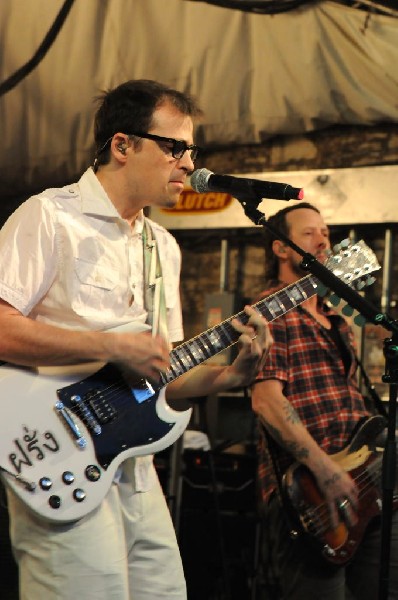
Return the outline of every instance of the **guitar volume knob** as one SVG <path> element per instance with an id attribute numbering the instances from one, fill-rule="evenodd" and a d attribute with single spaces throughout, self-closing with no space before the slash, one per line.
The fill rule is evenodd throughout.
<path id="1" fill-rule="evenodd" d="M 48 501 L 51 508 L 55 509 L 59 509 L 61 505 L 61 499 L 60 497 L 56 495 L 51 495 Z"/>
<path id="2" fill-rule="evenodd" d="M 85 500 L 86 496 L 86 495 L 85 491 L 79 488 L 78 488 L 73 491 L 73 497 L 76 502 L 81 502 Z"/>
<path id="3" fill-rule="evenodd" d="M 47 491 L 51 489 L 52 485 L 52 481 L 50 478 L 46 477 L 43 477 L 39 480 L 39 484 L 41 488 L 45 491 Z"/>
<path id="4" fill-rule="evenodd" d="M 62 481 L 67 485 L 69 485 L 73 483 L 75 479 L 74 475 L 73 473 L 69 471 L 65 471 L 62 475 Z"/>
<path id="5" fill-rule="evenodd" d="M 101 476 L 101 472 L 97 465 L 88 465 L 85 470 L 85 475 L 88 480 L 92 482 L 95 482 L 99 480 Z"/>

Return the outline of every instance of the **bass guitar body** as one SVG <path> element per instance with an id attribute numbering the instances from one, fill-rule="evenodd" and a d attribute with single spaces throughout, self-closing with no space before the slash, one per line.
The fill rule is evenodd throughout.
<path id="1" fill-rule="evenodd" d="M 339 565 L 344 565 L 353 557 L 371 520 L 381 514 L 382 504 L 381 486 L 382 450 L 375 447 L 375 440 L 385 427 L 384 417 L 375 416 L 365 421 L 360 427 L 348 447 L 331 457 L 354 479 L 359 491 L 359 501 L 357 513 L 358 522 L 349 528 L 343 519 L 339 520 L 337 527 L 332 526 L 329 509 L 312 473 L 306 466 L 296 463 L 289 468 L 283 478 L 283 492 L 290 515 L 296 527 L 291 534 L 304 534 L 313 547 L 317 548 L 327 561 Z M 395 509 L 397 505 L 396 499 L 394 505 Z"/>

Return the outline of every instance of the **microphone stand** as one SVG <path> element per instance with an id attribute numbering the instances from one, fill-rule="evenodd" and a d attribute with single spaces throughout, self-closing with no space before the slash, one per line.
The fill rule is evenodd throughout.
<path id="1" fill-rule="evenodd" d="M 390 556 L 390 542 L 396 472 L 396 405 L 398 390 L 398 323 L 386 314 L 380 312 L 321 263 L 311 254 L 306 252 L 294 243 L 284 234 L 267 221 L 265 215 L 256 208 L 263 198 L 254 198 L 252 194 L 238 199 L 244 209 L 246 215 L 257 225 L 261 225 L 269 230 L 276 238 L 281 240 L 288 245 L 303 258 L 301 267 L 310 272 L 323 284 L 342 298 L 369 321 L 386 329 L 391 332 L 391 338 L 385 338 L 383 351 L 386 363 L 385 373 L 382 377 L 382 381 L 389 384 L 389 395 L 387 429 L 387 437 L 383 454 L 382 471 L 382 496 L 381 529 L 380 565 L 379 582 L 379 600 L 388 600 L 388 583 Z"/>

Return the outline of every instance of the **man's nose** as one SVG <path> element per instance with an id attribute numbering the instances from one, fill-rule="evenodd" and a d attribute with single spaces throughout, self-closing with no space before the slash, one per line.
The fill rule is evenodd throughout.
<path id="1" fill-rule="evenodd" d="M 324 233 L 320 232 L 319 232 L 317 237 L 317 241 L 319 245 L 323 247 L 327 247 L 328 243 L 328 238 Z"/>
<path id="2" fill-rule="evenodd" d="M 188 173 L 194 170 L 194 163 L 191 158 L 190 150 L 186 150 L 183 155 L 178 161 L 180 167 L 185 169 Z"/>

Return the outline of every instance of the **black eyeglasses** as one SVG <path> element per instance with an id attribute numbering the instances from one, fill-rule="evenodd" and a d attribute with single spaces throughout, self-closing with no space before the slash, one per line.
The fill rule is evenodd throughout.
<path id="1" fill-rule="evenodd" d="M 189 145 L 183 140 L 177 140 L 173 138 L 170 138 L 147 133 L 137 132 L 135 133 L 127 134 L 130 136 L 135 136 L 152 140 L 160 143 L 167 144 L 171 144 L 171 148 L 170 148 L 173 158 L 177 159 L 181 159 L 186 151 L 190 151 L 190 157 L 192 161 L 195 161 L 200 151 L 199 147 L 195 145 Z"/>

